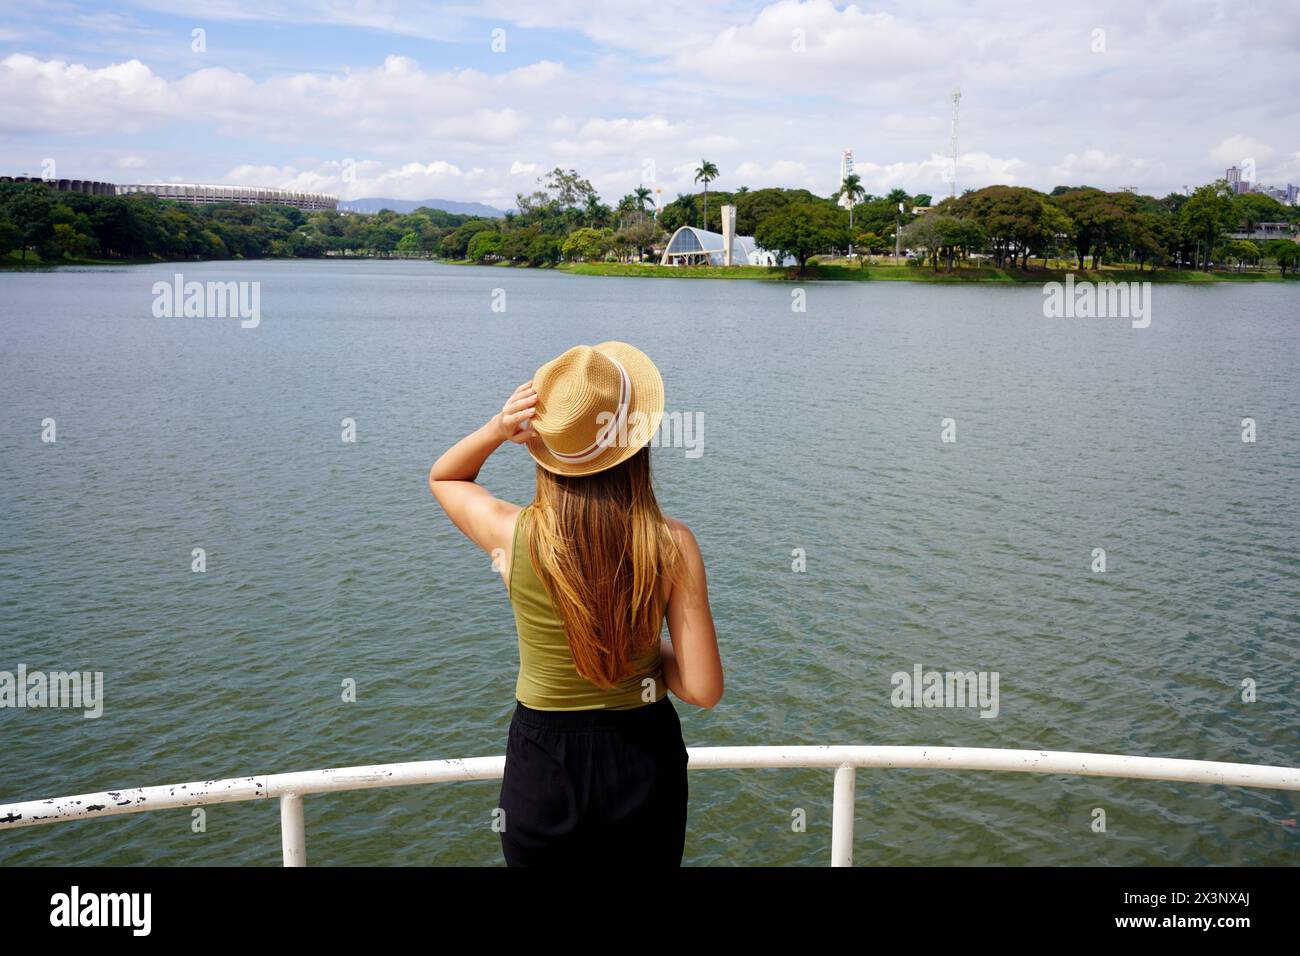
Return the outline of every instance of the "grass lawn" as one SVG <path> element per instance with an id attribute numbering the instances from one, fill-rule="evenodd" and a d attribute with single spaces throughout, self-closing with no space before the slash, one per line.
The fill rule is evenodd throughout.
<path id="1" fill-rule="evenodd" d="M 158 261 L 151 258 L 119 259 L 67 258 L 45 261 L 33 250 L 29 249 L 24 262 L 20 252 L 16 251 L 0 256 L 0 269 L 12 269 L 17 270 L 43 268 L 59 266 L 143 264 Z"/>
<path id="2" fill-rule="evenodd" d="M 933 271 L 927 266 L 897 265 L 888 262 L 860 265 L 858 261 L 837 260 L 829 262 L 811 262 L 802 276 L 796 268 L 772 268 L 756 266 L 664 266 L 642 263 L 574 263 L 557 266 L 560 270 L 582 275 L 686 278 L 755 279 L 774 281 L 902 281 L 940 283 L 983 282 L 1040 284 L 1050 281 L 1061 281 L 1073 270 L 1035 266 L 1025 270 L 1000 268 L 989 265 L 960 267 L 951 273 Z M 1278 272 L 1208 272 L 1177 270 L 1154 270 L 1105 266 L 1099 270 L 1074 271 L 1076 281 L 1147 281 L 1155 283 L 1186 283 L 1283 281 Z M 1291 281 L 1297 277 L 1289 274 L 1284 281 Z"/>
<path id="3" fill-rule="evenodd" d="M 1008 269 L 985 265 L 960 266 L 951 273 L 933 271 L 927 266 L 895 264 L 888 259 L 875 259 L 862 266 L 861 260 L 813 260 L 802 275 L 795 267 L 731 266 L 663 266 L 652 263 L 563 263 L 550 268 L 579 275 L 660 278 L 744 279 L 766 281 L 901 281 L 939 283 L 979 282 L 1040 284 L 1050 281 L 1063 281 L 1071 269 L 1034 264 L 1028 269 Z M 1276 270 L 1233 272 L 1137 269 L 1131 266 L 1105 266 L 1099 270 L 1074 271 L 1076 282 L 1143 281 L 1158 283 L 1271 282 L 1300 280 L 1295 273 L 1282 277 Z M 17 251 L 0 256 L 0 270 L 36 269 L 60 266 L 130 265 L 162 261 L 149 258 L 121 259 L 68 258 L 44 262 L 35 251 L 29 249 L 25 263 Z M 488 265 L 506 268 L 532 268 L 525 264 L 506 262 L 476 263 L 470 260 L 432 260 L 456 265 Z"/>

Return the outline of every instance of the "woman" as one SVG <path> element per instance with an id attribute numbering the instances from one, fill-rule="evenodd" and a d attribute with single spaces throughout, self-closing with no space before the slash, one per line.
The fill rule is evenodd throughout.
<path id="1" fill-rule="evenodd" d="M 606 342 L 594 347 L 576 346 L 544 365 L 511 395 L 498 415 L 448 450 L 429 471 L 430 489 L 457 527 L 493 557 L 514 609 L 520 660 L 500 798 L 502 851 L 508 866 L 681 864 L 684 844 L 687 796 L 687 754 L 677 715 L 666 691 L 698 707 L 713 708 L 723 694 L 723 677 L 699 546 L 687 526 L 662 514 L 652 489 L 648 443 L 660 426 L 664 405 L 662 378 L 646 354 L 623 342 Z M 536 498 L 524 508 L 494 497 L 474 480 L 486 458 L 506 441 L 525 445 L 536 463 Z M 665 617 L 671 640 L 660 638 Z"/>

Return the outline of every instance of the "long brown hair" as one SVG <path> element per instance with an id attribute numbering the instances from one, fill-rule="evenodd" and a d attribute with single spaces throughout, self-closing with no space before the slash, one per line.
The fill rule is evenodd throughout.
<path id="1" fill-rule="evenodd" d="M 571 478 L 537 467 L 536 493 L 528 526 L 529 555 L 562 621 L 577 671 L 599 687 L 611 687 L 628 677 L 634 659 L 658 645 L 664 612 L 663 581 L 677 575 L 681 555 L 653 492 L 648 447 L 644 447 L 621 464 L 592 475 Z"/>

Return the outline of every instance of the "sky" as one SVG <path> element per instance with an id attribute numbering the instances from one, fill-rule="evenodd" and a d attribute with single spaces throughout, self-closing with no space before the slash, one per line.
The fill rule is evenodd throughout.
<path id="1" fill-rule="evenodd" d="M 947 0 L 848 4 L 817 0 L 753 3 L 700 0 L 482 0 L 476 4 L 322 0 L 124 0 L 102 3 L 0 1 L 0 173 L 130 182 L 192 182 L 274 186 L 360 197 L 477 201 L 507 209 L 551 167 L 576 168 L 611 204 L 640 184 L 661 189 L 663 202 L 700 188 L 691 181 L 702 158 L 720 169 L 714 188 L 802 187 L 827 196 L 838 187 L 841 153 L 850 148 L 867 192 L 948 195 L 952 90 L 961 89 L 957 190 L 1002 183 L 1040 188 L 1083 184 L 1162 195 L 1219 178 L 1230 164 L 1246 167 L 1262 184 L 1300 183 L 1300 16 L 1294 2 L 1119 1 L 1073 4 Z"/>

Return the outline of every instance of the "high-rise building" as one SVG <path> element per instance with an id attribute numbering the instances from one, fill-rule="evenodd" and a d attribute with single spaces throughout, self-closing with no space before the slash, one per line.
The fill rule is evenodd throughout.
<path id="1" fill-rule="evenodd" d="M 1294 187 L 1289 185 L 1285 188 L 1262 184 L 1257 185 L 1259 186 L 1249 191 L 1260 193 L 1276 200 L 1282 203 L 1288 203 L 1292 201 Z"/>
<path id="2" fill-rule="evenodd" d="M 846 149 L 842 155 L 840 173 L 840 184 L 841 188 L 849 175 L 853 174 L 854 170 L 854 161 L 852 149 Z M 848 209 L 851 204 L 850 200 L 845 195 L 840 195 L 838 202 L 844 208 Z"/>
<path id="3" fill-rule="evenodd" d="M 1225 177 L 1231 191 L 1235 194 L 1240 194 L 1247 193 L 1252 191 L 1252 182 L 1248 179 L 1242 179 L 1240 168 L 1234 165 L 1228 168 L 1225 173 Z"/>

